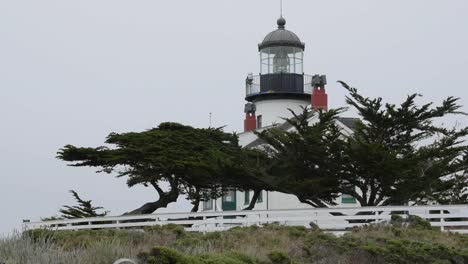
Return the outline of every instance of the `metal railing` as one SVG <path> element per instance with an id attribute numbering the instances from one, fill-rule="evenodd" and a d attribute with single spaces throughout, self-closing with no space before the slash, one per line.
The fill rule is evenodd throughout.
<path id="1" fill-rule="evenodd" d="M 254 95 L 259 94 L 261 90 L 261 83 L 260 79 L 261 77 L 260 75 L 252 76 L 254 75 L 249 75 L 246 79 L 246 97 Z M 313 90 L 312 84 L 312 80 L 313 76 L 303 74 L 304 80 L 304 93 L 308 94 L 312 94 L 312 88 Z"/>
<path id="2" fill-rule="evenodd" d="M 392 215 L 396 214 L 405 217 L 409 215 L 415 215 L 428 220 L 432 226 L 438 227 L 443 231 L 463 233 L 468 233 L 468 205 L 446 205 L 442 206 L 392 206 L 345 208 L 318 208 L 302 209 L 255 211 L 235 211 L 188 213 L 168 213 L 132 216 L 103 217 L 24 223 L 23 230 L 39 229 L 70 230 L 116 228 L 139 228 L 150 226 L 171 224 L 182 225 L 187 231 L 209 232 L 226 230 L 233 227 L 242 226 L 261 225 L 275 223 L 292 226 L 303 226 L 310 227 L 311 223 L 326 231 L 335 232 L 345 232 L 354 227 L 372 223 L 378 223 L 390 220 Z"/>

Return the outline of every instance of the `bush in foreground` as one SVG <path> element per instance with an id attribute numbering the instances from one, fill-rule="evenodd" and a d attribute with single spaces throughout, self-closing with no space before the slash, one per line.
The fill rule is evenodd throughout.
<path id="1" fill-rule="evenodd" d="M 468 236 L 441 232 L 433 229 L 420 219 L 414 218 L 407 222 L 395 218 L 391 224 L 378 224 L 357 228 L 341 237 L 336 237 L 318 230 L 299 227 L 289 227 L 274 225 L 259 227 L 234 228 L 228 231 L 204 234 L 187 232 L 178 226 L 151 227 L 144 230 L 98 230 L 53 232 L 44 230 L 35 230 L 0 241 L 0 260 L 9 264 L 30 264 L 54 263 L 81 264 L 86 263 L 107 264 L 124 257 L 137 260 L 143 264 L 207 264 L 211 263 L 230 264 L 263 264 L 340 263 L 468 263 Z"/>

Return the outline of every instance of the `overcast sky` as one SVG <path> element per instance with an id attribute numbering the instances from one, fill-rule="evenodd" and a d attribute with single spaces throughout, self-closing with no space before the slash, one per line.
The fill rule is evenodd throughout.
<path id="1" fill-rule="evenodd" d="M 142 131 L 165 121 L 174 121 L 205 128 L 209 123 L 209 113 L 213 112 L 213 126 L 227 125 L 227 131 L 241 131 L 243 122 L 244 80 L 247 73 L 259 71 L 257 45 L 267 33 L 275 29 L 279 11 L 279 0 L 178 0 L 164 1 L 82 0 L 78 1 L 52 0 L 0 0 L 0 233 L 7 232 L 20 225 L 22 219 L 37 220 L 41 217 L 54 215 L 62 205 L 74 203 L 67 190 L 73 189 L 116 214 L 125 212 L 157 198 L 152 190 L 139 187 L 128 189 L 124 180 L 94 173 L 92 169 L 67 167 L 65 163 L 55 159 L 57 150 L 68 143 L 83 146 L 99 146 L 110 132 Z M 305 72 L 309 74 L 327 74 L 329 84 L 327 88 L 331 107 L 343 106 L 345 93 L 335 80 L 343 80 L 357 87 L 367 96 L 381 96 L 391 102 L 399 102 L 409 93 L 417 92 L 425 95 L 420 102 L 438 102 L 450 95 L 461 97 L 461 103 L 468 106 L 467 74 L 468 66 L 468 0 L 411 0 L 376 1 L 372 0 L 337 0 L 331 1 L 285 0 L 284 15 L 287 20 L 287 28 L 297 33 L 306 44 Z M 188 204 L 183 201 L 169 208 L 178 211 L 188 210 Z M 468 120 L 456 120 L 466 125 Z"/>

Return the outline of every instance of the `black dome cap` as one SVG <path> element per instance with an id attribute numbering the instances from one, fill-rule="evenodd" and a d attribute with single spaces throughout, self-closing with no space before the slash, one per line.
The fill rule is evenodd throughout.
<path id="1" fill-rule="evenodd" d="M 285 29 L 286 21 L 282 16 L 277 21 L 278 29 L 270 33 L 264 38 L 263 42 L 259 44 L 259 50 L 269 47 L 280 46 L 292 46 L 300 48 L 304 50 L 305 49 L 305 45 L 294 32 Z"/>

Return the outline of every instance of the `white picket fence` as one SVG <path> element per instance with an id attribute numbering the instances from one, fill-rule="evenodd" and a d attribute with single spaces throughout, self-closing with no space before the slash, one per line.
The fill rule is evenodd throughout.
<path id="1" fill-rule="evenodd" d="M 396 206 L 374 207 L 340 208 L 321 208 L 261 211 L 236 211 L 214 212 L 182 213 L 160 213 L 148 215 L 88 218 L 78 219 L 23 223 L 23 230 L 39 229 L 62 230 L 100 229 L 109 228 L 139 228 L 150 226 L 173 224 L 182 226 L 188 231 L 210 232 L 227 230 L 233 227 L 242 226 L 260 225 L 275 223 L 291 226 L 303 226 L 310 227 L 310 222 L 316 225 L 321 229 L 332 232 L 342 233 L 354 227 L 372 223 L 377 223 L 390 220 L 392 213 L 405 217 L 412 215 L 419 216 L 430 221 L 432 226 L 439 227 L 444 231 L 463 233 L 468 233 L 468 205 L 445 205 L 443 206 Z"/>

